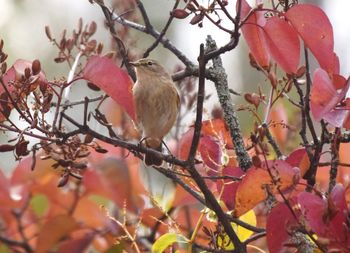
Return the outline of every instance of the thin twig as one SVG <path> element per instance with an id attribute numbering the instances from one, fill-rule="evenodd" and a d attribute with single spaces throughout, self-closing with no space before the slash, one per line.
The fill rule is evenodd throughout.
<path id="1" fill-rule="evenodd" d="M 144 58 L 148 57 L 151 51 L 153 51 L 158 45 L 162 39 L 165 35 L 167 31 L 170 26 L 170 25 L 174 19 L 174 16 L 172 15 L 171 14 L 166 24 L 162 30 L 159 36 L 149 48 L 144 52 L 143 57 Z M 176 0 L 174 6 L 173 5 L 173 10 L 176 9 L 180 1 L 178 0 Z"/>

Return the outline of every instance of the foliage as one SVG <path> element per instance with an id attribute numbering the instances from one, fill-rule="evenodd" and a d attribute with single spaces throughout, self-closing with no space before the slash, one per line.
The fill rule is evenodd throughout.
<path id="1" fill-rule="evenodd" d="M 348 92 L 350 81 L 340 74 L 340 62 L 334 50 L 333 28 L 326 14 L 318 6 L 290 1 L 271 1 L 252 7 L 244 0 L 235 0 L 236 12 L 223 0 L 218 0 L 202 5 L 195 0 L 176 1 L 163 30 L 159 32 L 153 26 L 141 0 L 130 1 L 118 0 L 109 7 L 99 0 L 89 0 L 96 7 L 100 7 L 113 40 L 114 54 L 103 54 L 104 45 L 93 38 L 97 28 L 95 22 L 84 25 L 81 18 L 70 38 L 65 30 L 59 39 L 54 38 L 49 27 L 45 27 L 46 36 L 58 50 L 58 56 L 54 60 L 57 64 L 66 63 L 69 68 L 68 79 L 47 80 L 44 69 L 39 60 L 30 61 L 18 60 L 8 69 L 2 39 L 0 45 L 0 127 L 5 140 L 0 146 L 0 152 L 12 152 L 19 163 L 8 177 L 0 171 L 1 252 L 256 252 L 349 252 L 349 218 L 348 157 L 350 137 L 346 131 L 350 128 Z M 135 74 L 130 61 L 147 56 L 161 44 L 181 62 L 172 75 L 181 95 L 181 109 L 171 137 L 167 141 L 167 150 L 159 152 L 137 143 L 141 137 L 132 124 L 135 119 L 132 91 Z M 201 44 L 197 63 L 193 62 L 165 37 L 168 29 L 173 22 L 185 22 L 202 28 L 209 22 L 232 37 L 223 47 L 216 47 L 215 38 L 208 37 L 205 44 Z M 257 85 L 256 92 L 243 94 L 229 89 L 226 71 L 222 66 L 221 55 L 236 49 L 238 43 L 246 43 L 250 51 L 249 57 L 252 71 L 259 71 L 265 78 L 264 89 Z M 210 118 L 204 119 L 205 88 L 208 80 L 214 82 L 220 105 L 212 109 Z M 154 37 L 155 41 L 142 56 L 138 54 L 130 28 Z M 104 96 L 86 97 L 73 102 L 66 99 L 73 86 L 84 85 Z M 142 159 L 147 152 L 165 160 L 161 167 L 145 168 Z M 243 112 L 251 116 L 250 136 L 243 136 L 237 114 Z M 162 174 L 162 181 L 141 177 L 143 171 Z M 157 189 L 169 178 L 166 194 L 161 195 Z M 233 105 L 231 95 L 243 97 L 242 105 Z M 314 70 L 310 63 L 311 54 L 319 64 Z M 226 27 L 220 21 L 224 18 L 230 21 L 232 27 Z M 72 115 L 80 110 L 82 119 Z M 190 126 L 185 118 L 192 117 Z M 13 133 L 15 137 L 8 137 L 6 133 Z"/>

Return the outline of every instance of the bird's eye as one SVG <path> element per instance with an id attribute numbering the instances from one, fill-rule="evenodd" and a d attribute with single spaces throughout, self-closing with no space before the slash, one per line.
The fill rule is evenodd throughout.
<path id="1" fill-rule="evenodd" d="M 150 61 L 146 63 L 150 66 L 151 66 L 154 64 Z"/>

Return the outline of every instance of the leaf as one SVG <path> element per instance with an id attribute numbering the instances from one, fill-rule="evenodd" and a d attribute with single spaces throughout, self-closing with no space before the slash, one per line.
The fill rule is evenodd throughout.
<path id="1" fill-rule="evenodd" d="M 262 28 L 265 24 L 265 18 L 264 16 L 265 12 L 261 11 L 254 11 L 247 20 L 243 23 L 241 28 L 243 36 L 246 41 L 250 51 L 254 58 L 257 63 L 262 67 L 268 67 L 270 61 L 266 43 Z M 241 12 L 242 20 L 249 14 L 252 9 L 246 1 L 247 0 L 242 0 L 242 8 Z"/>
<path id="2" fill-rule="evenodd" d="M 298 167 L 300 170 L 300 174 L 302 177 L 306 173 L 309 168 L 310 164 L 310 161 L 305 148 L 300 148 L 293 151 L 292 152 L 286 159 L 285 161 L 291 165 L 293 167 Z"/>
<path id="3" fill-rule="evenodd" d="M 205 165 L 212 169 L 208 171 L 208 175 L 211 175 L 216 174 L 221 165 L 221 157 L 222 153 L 221 148 L 219 144 L 213 137 L 209 136 L 204 136 L 200 139 L 200 143 L 198 149 L 202 159 Z"/>
<path id="4" fill-rule="evenodd" d="M 233 210 L 235 205 L 235 198 L 237 189 L 239 185 L 240 181 L 234 181 L 230 179 L 227 179 L 223 180 L 218 180 L 217 183 L 218 192 L 222 192 L 221 197 L 226 206 L 229 210 Z M 244 175 L 244 172 L 238 167 L 224 167 L 222 171 L 222 176 L 227 176 L 240 177 Z"/>
<path id="5" fill-rule="evenodd" d="M 65 241 L 62 243 L 61 244 L 57 253 L 67 253 L 65 252 L 74 253 L 80 253 L 85 251 L 89 246 L 94 238 L 94 233 L 86 233 L 86 234 L 80 237 L 81 238 L 76 238 Z"/>
<path id="6" fill-rule="evenodd" d="M 272 108 L 269 114 L 269 123 L 271 120 L 271 125 L 269 128 L 269 130 L 274 137 L 278 144 L 283 150 L 285 147 L 286 143 L 288 143 L 287 139 L 288 137 L 288 133 L 290 130 L 284 125 L 288 125 L 287 108 L 282 104 L 280 103 L 278 104 Z"/>
<path id="7" fill-rule="evenodd" d="M 277 186 L 282 191 L 293 185 L 297 182 L 300 176 L 298 168 L 294 168 L 286 162 L 281 160 L 274 161 L 268 161 L 267 163 L 268 169 L 264 162 L 262 168 L 250 168 L 249 170 L 238 186 L 235 198 L 235 203 L 234 216 L 240 216 L 255 207 L 255 206 L 266 198 L 266 187 L 269 187 L 270 192 L 277 193 Z M 273 175 L 273 179 L 271 178 L 270 173 Z M 268 167 L 270 171 L 269 174 Z"/>
<path id="8" fill-rule="evenodd" d="M 233 227 L 235 232 L 236 232 L 238 237 L 239 237 L 240 241 L 244 241 L 248 239 L 254 232 L 248 229 L 238 225 L 235 223 L 233 223 Z M 240 220 L 250 225 L 255 227 L 257 223 L 255 212 L 252 210 L 251 210 L 239 217 L 239 221 Z"/>
<path id="9" fill-rule="evenodd" d="M 275 16 L 268 19 L 265 26 L 263 28 L 265 33 L 264 34 L 268 48 L 269 52 L 272 57 L 286 73 L 292 74 L 297 72 L 300 60 L 300 46 L 299 39 L 297 33 L 293 27 L 286 21 L 276 16 Z"/>
<path id="10" fill-rule="evenodd" d="M 254 232 L 248 229 L 238 225 L 235 223 L 231 223 L 231 224 L 239 239 L 242 242 L 248 239 Z M 227 234 L 224 234 L 224 237 L 220 236 L 217 239 L 218 246 L 221 247 L 226 250 L 234 250 L 234 247 L 235 248 L 233 244 L 230 240 Z M 240 220 L 252 226 L 256 226 L 257 221 L 256 220 L 256 216 L 253 210 L 251 210 L 238 218 Z"/>
<path id="11" fill-rule="evenodd" d="M 350 82 L 349 80 L 343 89 L 338 92 L 332 82 L 328 74 L 325 70 L 321 69 L 316 69 L 313 76 L 313 84 L 311 89 L 310 98 L 310 107 L 313 117 L 317 120 L 325 119 L 331 124 L 337 127 L 341 127 L 343 124 L 347 116 L 347 111 L 343 110 L 334 110 L 337 104 L 343 99 L 349 88 Z"/>
<path id="12" fill-rule="evenodd" d="M 45 253 L 50 252 L 53 247 L 64 237 L 66 237 L 69 233 L 78 228 L 78 224 L 75 219 L 70 216 L 65 215 L 61 215 L 52 218 L 47 221 L 43 226 L 38 237 L 36 252 L 39 253 Z"/>
<path id="13" fill-rule="evenodd" d="M 226 148 L 229 149 L 233 148 L 232 139 L 230 135 L 228 127 L 226 123 L 223 119 L 210 119 L 212 120 L 207 120 L 202 122 L 202 134 L 212 136 L 219 140 L 220 140 L 224 143 Z"/>
<path id="14" fill-rule="evenodd" d="M 30 205 L 36 215 L 40 217 L 44 215 L 47 210 L 49 206 L 48 200 L 46 196 L 42 194 L 38 194 L 34 196 L 30 199 Z"/>
<path id="15" fill-rule="evenodd" d="M 107 57 L 96 56 L 92 56 L 88 61 L 84 69 L 83 74 L 83 78 L 88 81 L 93 83 L 100 88 L 115 101 L 126 111 L 133 120 L 135 119 L 135 114 L 133 101 L 132 88 L 133 84 L 131 79 L 125 71 L 115 65 L 113 61 Z"/>
<path id="16" fill-rule="evenodd" d="M 311 193 L 305 192 L 299 194 L 298 201 L 302 212 L 308 225 L 315 232 L 317 236 L 328 239 L 328 249 L 342 249 L 346 252 L 348 236 L 349 233 L 347 229 L 344 225 L 346 222 L 347 204 L 345 198 L 345 190 L 342 185 L 338 184 L 333 189 L 328 198 L 322 198 Z"/>
<path id="17" fill-rule="evenodd" d="M 176 242 L 177 242 L 177 234 L 173 233 L 166 233 L 159 237 L 152 246 L 152 253 L 160 253 L 164 252 L 164 250 Z"/>
<path id="18" fill-rule="evenodd" d="M 335 56 L 333 52 L 334 48 L 333 28 L 327 16 L 319 7 L 309 4 L 298 4 L 290 8 L 285 15 L 292 25 L 297 31 L 306 45 L 311 51 L 319 63 L 322 68 L 331 73 L 337 73 Z"/>
<path id="19" fill-rule="evenodd" d="M 287 250 L 284 246 L 287 241 L 289 240 L 292 226 L 296 228 L 297 222 L 289 209 L 285 203 L 280 203 L 272 209 L 271 213 L 267 216 L 266 231 L 266 237 L 268 249 L 270 253 L 276 253 L 287 252 Z"/>

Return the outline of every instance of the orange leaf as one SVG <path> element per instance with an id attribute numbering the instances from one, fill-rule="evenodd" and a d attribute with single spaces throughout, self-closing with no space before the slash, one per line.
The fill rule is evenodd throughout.
<path id="1" fill-rule="evenodd" d="M 60 215 L 48 220 L 43 226 L 38 237 L 36 252 L 39 253 L 45 253 L 50 252 L 53 247 L 64 237 L 66 237 L 69 233 L 78 228 L 78 224 L 76 223 L 75 219 L 70 216 L 64 215 Z"/>
<path id="2" fill-rule="evenodd" d="M 296 182 L 299 177 L 299 170 L 293 167 L 285 161 L 279 160 L 274 161 L 268 161 L 267 165 L 274 179 L 272 179 L 268 170 L 265 164 L 262 168 L 256 168 L 254 167 L 248 170 L 247 174 L 239 184 L 237 190 L 235 200 L 235 206 L 234 213 L 237 218 L 242 215 L 246 212 L 253 208 L 259 203 L 265 199 L 266 199 L 266 187 L 269 187 L 270 192 L 277 193 L 277 186 L 281 191 L 291 186 Z"/>

